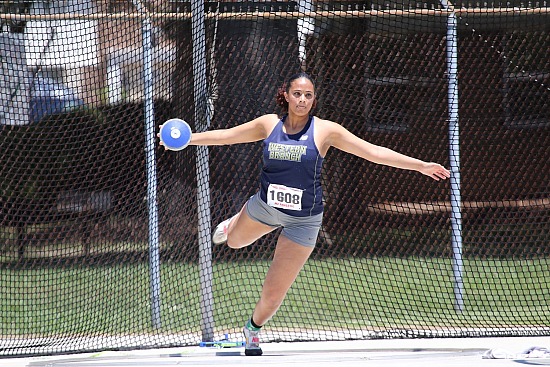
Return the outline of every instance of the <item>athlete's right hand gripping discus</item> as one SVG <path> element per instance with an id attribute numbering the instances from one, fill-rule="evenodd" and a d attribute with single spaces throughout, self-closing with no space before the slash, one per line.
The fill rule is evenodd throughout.
<path id="1" fill-rule="evenodd" d="M 190 127 L 184 120 L 177 118 L 167 120 L 164 124 L 163 123 L 160 127 L 159 137 L 165 148 L 170 150 L 177 151 L 184 149 L 189 143 L 191 139 L 192 132 Z"/>

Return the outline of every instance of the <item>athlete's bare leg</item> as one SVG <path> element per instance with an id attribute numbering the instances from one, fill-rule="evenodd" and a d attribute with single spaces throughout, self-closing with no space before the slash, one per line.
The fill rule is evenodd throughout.
<path id="1" fill-rule="evenodd" d="M 252 317 L 255 323 L 260 326 L 264 324 L 276 313 L 283 301 L 288 291 L 315 247 L 307 247 L 298 244 L 281 235 L 278 240 L 273 260 L 265 279 L 262 290 L 261 296 L 256 306 Z"/>

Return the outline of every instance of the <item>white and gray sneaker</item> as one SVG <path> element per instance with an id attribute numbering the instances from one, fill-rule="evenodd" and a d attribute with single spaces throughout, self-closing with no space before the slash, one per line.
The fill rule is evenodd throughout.
<path id="1" fill-rule="evenodd" d="M 243 329 L 243 333 L 245 338 L 245 356 L 261 356 L 263 352 L 259 345 L 259 338 L 260 330 L 250 330 L 246 325 Z"/>
<path id="2" fill-rule="evenodd" d="M 212 238 L 213 243 L 217 245 L 220 244 L 225 243 L 227 240 L 227 234 L 230 222 L 233 218 L 233 217 L 230 218 L 225 220 L 219 224 L 218 224 L 213 233 Z"/>

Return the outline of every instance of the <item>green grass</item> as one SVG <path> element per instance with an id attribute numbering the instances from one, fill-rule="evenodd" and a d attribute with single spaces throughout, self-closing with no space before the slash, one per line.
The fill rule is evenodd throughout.
<path id="1" fill-rule="evenodd" d="M 288 328 L 306 326 L 325 329 L 358 328 L 388 328 L 503 327 L 545 325 L 550 317 L 548 302 L 550 298 L 550 272 L 547 259 L 531 260 L 465 260 L 464 269 L 465 308 L 463 313 L 455 312 L 451 260 L 438 258 L 387 258 L 365 259 L 350 258 L 346 259 L 310 260 L 291 289 L 280 311 L 270 323 L 273 328 Z M 41 335 L 64 334 L 76 335 L 141 333 L 152 331 L 150 323 L 151 318 L 148 265 L 144 263 L 113 266 L 45 267 L 34 269 L 0 269 L 0 335 Z M 251 313 L 260 291 L 263 277 L 270 262 L 230 262 L 215 264 L 213 271 L 214 322 L 219 329 L 238 327 Z M 181 263 L 162 264 L 161 276 L 163 332 L 191 332 L 200 330 L 201 320 L 199 266 Z"/>

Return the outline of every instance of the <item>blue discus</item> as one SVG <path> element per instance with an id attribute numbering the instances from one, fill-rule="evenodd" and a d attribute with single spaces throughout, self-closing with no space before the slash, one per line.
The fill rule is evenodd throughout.
<path id="1" fill-rule="evenodd" d="M 170 150 L 177 151 L 184 149 L 189 143 L 191 139 L 191 129 L 187 123 L 183 119 L 174 118 L 168 120 L 160 126 L 160 131 L 159 136 L 165 147 Z"/>

